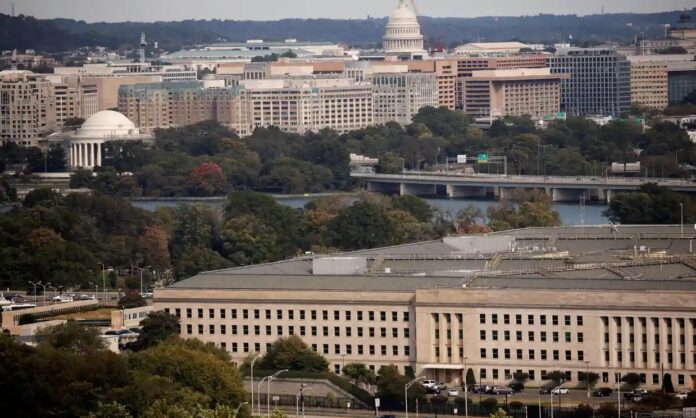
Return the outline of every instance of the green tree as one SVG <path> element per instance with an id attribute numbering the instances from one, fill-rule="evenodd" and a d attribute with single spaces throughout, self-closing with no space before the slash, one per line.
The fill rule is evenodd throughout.
<path id="1" fill-rule="evenodd" d="M 611 221 L 626 224 L 677 224 L 681 223 L 682 207 L 685 223 L 696 223 L 696 206 L 691 198 L 659 186 L 652 184 L 644 184 L 639 192 L 618 194 L 610 203 L 609 207 L 605 213 Z"/>
<path id="2" fill-rule="evenodd" d="M 579 372 L 578 380 L 584 384 L 587 382 L 591 388 L 595 386 L 599 379 L 599 373 L 589 372 L 586 376 L 586 372 Z"/>
<path id="3" fill-rule="evenodd" d="M 83 188 L 90 188 L 92 185 L 92 171 L 82 168 L 78 168 L 70 177 L 70 188 L 74 189 Z"/>
<path id="4" fill-rule="evenodd" d="M 558 386 L 561 382 L 566 380 L 567 378 L 566 374 L 564 372 L 558 371 L 552 371 L 546 375 L 546 379 L 550 381 L 556 386 Z"/>
<path id="5" fill-rule="evenodd" d="M 347 375 L 357 383 L 362 383 L 373 384 L 375 381 L 375 375 L 373 371 L 366 367 L 365 363 L 350 363 L 345 365 L 342 370 L 343 374 Z"/>
<path id="6" fill-rule="evenodd" d="M 665 373 L 663 377 L 663 389 L 665 393 L 674 393 L 674 388 L 671 376 L 671 374 L 667 373 Z"/>
<path id="7" fill-rule="evenodd" d="M 629 390 L 633 390 L 639 387 L 641 383 L 641 379 L 639 374 L 635 373 L 627 373 L 622 377 L 621 381 L 625 383 L 625 384 Z"/>
<path id="8" fill-rule="evenodd" d="M 164 311 L 155 311 L 149 313 L 141 322 L 142 329 L 138 338 L 134 344 L 132 349 L 139 350 L 143 350 L 156 345 L 166 340 L 173 335 L 179 335 L 180 329 L 179 318 Z"/>
<path id="9" fill-rule="evenodd" d="M 411 379 L 400 374 L 396 366 L 391 365 L 389 366 L 382 366 L 379 371 L 377 382 L 377 393 L 376 397 L 380 398 L 384 408 L 403 409 L 404 405 L 404 387 Z M 422 403 L 426 398 L 425 388 L 418 383 L 414 383 L 408 390 L 409 401 L 415 401 L 416 398 Z"/>
<path id="10" fill-rule="evenodd" d="M 86 418 L 132 418 L 132 416 L 128 410 L 125 406 L 116 402 L 104 403 L 98 402 L 96 409 L 88 414 Z"/>
<path id="11" fill-rule="evenodd" d="M 466 373 L 466 377 L 465 377 L 467 385 L 473 385 L 477 384 L 473 369 L 469 368 L 468 368 Z"/>
<path id="12" fill-rule="evenodd" d="M 357 202 L 351 206 L 343 210 L 328 224 L 328 228 L 332 244 L 343 249 L 356 249 L 376 247 L 393 244 L 396 231 L 396 226 L 390 218 L 387 212 L 383 207 L 368 202 Z"/>
<path id="13" fill-rule="evenodd" d="M 146 306 L 147 302 L 141 295 L 135 292 L 127 292 L 124 296 L 119 299 L 117 305 L 119 309 L 129 309 Z M 135 278 L 131 278 L 134 280 L 129 281 L 129 286 L 135 286 L 135 289 L 138 289 L 139 283 Z"/>
<path id="14" fill-rule="evenodd" d="M 302 340 L 299 336 L 294 335 L 288 337 L 280 338 L 272 343 L 266 354 L 258 361 L 258 368 L 266 370 L 275 370 L 284 369 L 296 371 L 319 372 L 325 372 L 328 368 L 328 362 L 320 355 L 311 350 Z"/>
<path id="15" fill-rule="evenodd" d="M 66 167 L 66 156 L 64 146 L 56 144 L 50 146 L 46 156 L 46 162 L 47 168 L 49 172 L 55 172 L 64 171 Z"/>
<path id="16" fill-rule="evenodd" d="M 63 349 L 78 354 L 83 354 L 89 351 L 105 349 L 105 345 L 100 335 L 99 331 L 95 328 L 88 328 L 72 320 L 70 320 L 62 324 L 40 328 L 36 333 L 36 338 L 39 342 L 39 346 L 49 346 L 56 349 Z"/>
<path id="17" fill-rule="evenodd" d="M 392 197 L 392 204 L 393 208 L 405 211 L 409 213 L 420 222 L 427 222 L 431 221 L 433 214 L 432 207 L 424 200 L 416 196 L 410 195 L 403 195 L 403 196 Z"/>
<path id="18" fill-rule="evenodd" d="M 498 404 L 498 403 L 497 399 L 493 398 L 486 398 L 481 401 L 480 404 L 484 409 L 490 410 L 494 409 Z"/>

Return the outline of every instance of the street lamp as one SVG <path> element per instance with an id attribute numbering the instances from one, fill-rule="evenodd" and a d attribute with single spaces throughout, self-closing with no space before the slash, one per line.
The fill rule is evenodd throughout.
<path id="1" fill-rule="evenodd" d="M 683 203 L 679 203 L 680 207 L 680 237 L 683 238 L 684 228 L 684 224 L 683 207 Z"/>
<path id="2" fill-rule="evenodd" d="M 309 389 L 312 388 L 304 383 L 300 385 L 300 389 L 297 395 L 296 396 L 296 417 L 299 418 L 300 410 L 300 398 L 302 398 L 302 414 L 304 418 L 304 400 L 303 393 L 305 389 Z"/>
<path id="3" fill-rule="evenodd" d="M 238 415 L 239 411 L 243 405 L 248 404 L 249 403 L 245 401 L 241 403 L 240 403 L 238 407 L 235 409 L 234 416 L 236 417 Z M 252 401 L 252 406 L 253 404 L 253 399 Z M 252 386 L 253 388 L 253 383 Z M 253 416 L 253 413 L 252 414 Z"/>
<path id="4" fill-rule="evenodd" d="M 467 371 L 467 361 L 468 357 L 464 357 L 463 360 L 464 364 L 463 377 L 464 383 L 465 411 L 465 417 L 468 418 L 468 386 L 466 377 Z"/>
<path id="5" fill-rule="evenodd" d="M 262 378 L 258 384 L 257 389 L 258 397 L 257 404 L 259 416 L 261 413 L 261 387 L 263 383 L 263 382 L 267 380 L 269 376 L 266 376 Z"/>
<path id="6" fill-rule="evenodd" d="M 105 265 L 102 263 L 98 263 L 98 265 L 100 265 L 102 269 L 102 280 L 103 284 L 102 291 L 102 304 L 105 299 L 106 295 L 105 294 Z"/>
<path id="7" fill-rule="evenodd" d="M 45 306 L 46 300 L 45 296 L 46 291 L 46 287 L 48 287 L 52 284 L 49 282 L 45 284 L 43 284 L 40 282 L 37 283 L 43 288 L 43 303 Z"/>
<path id="8" fill-rule="evenodd" d="M 267 378 L 267 417 L 271 418 L 270 417 L 270 385 L 271 381 L 277 378 L 277 376 L 284 372 L 285 372 L 289 371 L 286 369 L 284 369 L 277 372 L 271 376 Z"/>
<path id="9" fill-rule="evenodd" d="M 587 396 L 588 400 L 591 396 L 590 395 L 589 376 L 589 367 L 590 361 L 584 361 L 584 362 L 586 366 L 586 371 L 585 378 L 587 389 Z"/>
<path id="10" fill-rule="evenodd" d="M 259 358 L 260 354 L 256 352 L 251 361 L 250 369 L 251 373 L 251 414 L 253 417 L 254 411 L 254 375 L 253 373 L 255 361 Z"/>
<path id="11" fill-rule="evenodd" d="M 416 383 L 420 380 L 424 379 L 424 376 L 419 376 L 421 377 L 417 377 L 406 384 L 404 389 L 405 401 L 405 414 L 406 418 L 408 418 L 408 398 L 407 396 L 408 390 L 412 385 Z"/>
<path id="12" fill-rule="evenodd" d="M 33 285 L 34 291 L 34 301 L 36 304 L 37 300 L 37 285 L 41 286 L 41 282 L 36 282 L 28 281 L 29 284 Z"/>
<path id="13" fill-rule="evenodd" d="M 143 291 L 143 273 L 144 269 L 152 267 L 149 265 L 143 268 L 136 266 L 131 265 L 131 269 L 136 269 L 140 270 L 140 293 L 142 297 Z"/>

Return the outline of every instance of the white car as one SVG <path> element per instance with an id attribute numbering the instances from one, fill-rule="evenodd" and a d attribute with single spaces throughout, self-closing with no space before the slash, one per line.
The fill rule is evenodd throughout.
<path id="1" fill-rule="evenodd" d="M 62 303 L 73 302 L 73 298 L 68 296 L 63 295 L 59 295 L 52 298 L 52 301 L 55 302 Z"/>
<path id="2" fill-rule="evenodd" d="M 681 400 L 686 400 L 688 396 L 688 392 L 681 392 L 675 395 L 676 399 Z"/>
<path id="3" fill-rule="evenodd" d="M 568 389 L 565 387 L 558 387 L 551 391 L 552 395 L 566 394 L 568 393 Z"/>
<path id="4" fill-rule="evenodd" d="M 427 388 L 434 388 L 437 384 L 437 382 L 433 380 L 424 380 L 421 385 Z"/>
<path id="5" fill-rule="evenodd" d="M 447 393 L 449 397 L 458 397 L 459 395 L 459 391 L 456 389 L 449 389 Z"/>

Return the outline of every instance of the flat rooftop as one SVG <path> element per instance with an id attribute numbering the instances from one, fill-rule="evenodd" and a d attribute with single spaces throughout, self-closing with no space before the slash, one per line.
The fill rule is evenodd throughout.
<path id="1" fill-rule="evenodd" d="M 696 231 L 693 225 L 673 225 L 617 226 L 601 225 L 520 229 L 477 236 L 449 237 L 439 240 L 334 254 L 313 254 L 277 262 L 205 272 L 171 285 L 171 289 L 282 290 L 372 291 L 412 292 L 418 289 L 451 287 L 458 288 L 605 290 L 610 291 L 632 290 L 645 291 L 696 291 Z M 322 259 L 321 275 L 314 272 L 316 259 Z"/>

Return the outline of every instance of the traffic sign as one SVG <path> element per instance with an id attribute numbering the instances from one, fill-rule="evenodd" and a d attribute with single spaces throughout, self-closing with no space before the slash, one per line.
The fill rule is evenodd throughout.
<path id="1" fill-rule="evenodd" d="M 486 153 L 479 153 L 477 157 L 477 161 L 480 163 L 487 163 L 488 161 L 488 154 Z"/>

